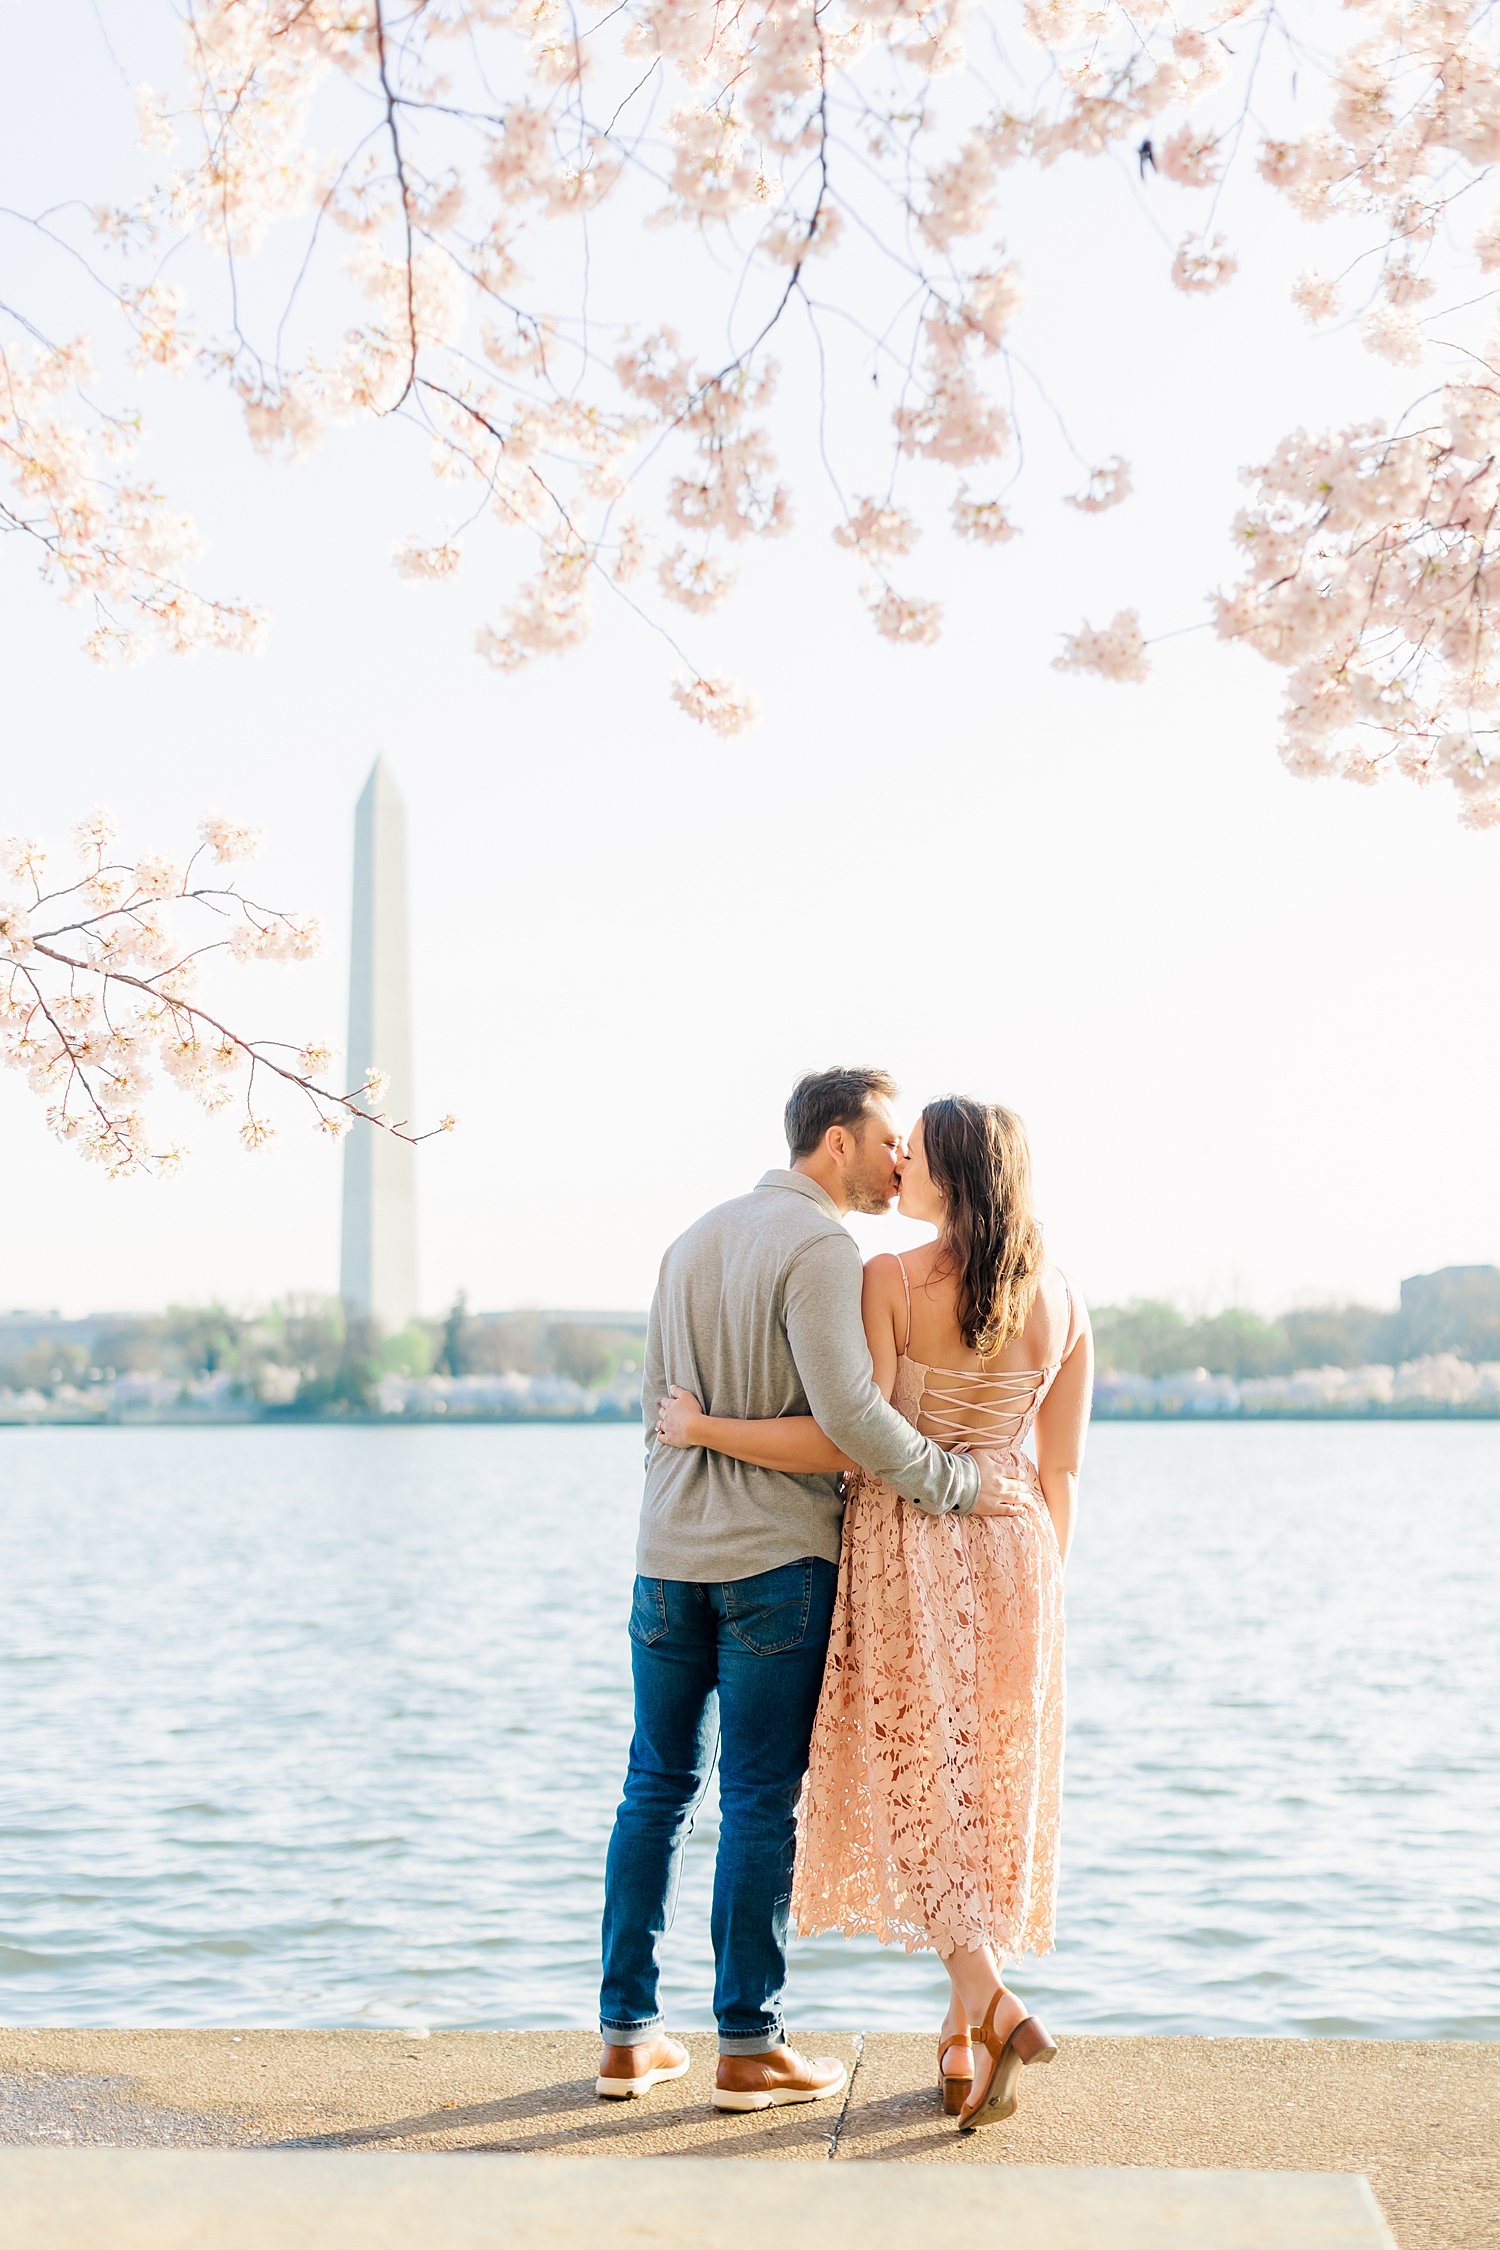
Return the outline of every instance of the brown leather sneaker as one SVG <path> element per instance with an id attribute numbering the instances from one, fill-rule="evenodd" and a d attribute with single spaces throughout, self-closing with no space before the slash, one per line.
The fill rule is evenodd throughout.
<path id="1" fill-rule="evenodd" d="M 738 2112 L 762 2110 L 772 2106 L 813 2102 L 837 2096 L 847 2084 L 846 2066 L 834 2058 L 805 2058 L 786 2045 L 764 2053 L 720 2056 L 712 2102 L 717 2109 Z"/>
<path id="2" fill-rule="evenodd" d="M 620 2046 L 604 2044 L 595 2087 L 597 2096 L 616 2099 L 642 2097 L 659 2083 L 680 2078 L 688 2072 L 691 2059 L 683 2044 L 665 2036 L 658 2036 L 649 2042 L 637 2045 Z"/>

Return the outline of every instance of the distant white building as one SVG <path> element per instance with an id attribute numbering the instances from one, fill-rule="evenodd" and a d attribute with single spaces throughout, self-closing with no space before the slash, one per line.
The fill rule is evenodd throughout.
<path id="1" fill-rule="evenodd" d="M 372 1065 L 390 1075 L 384 1113 L 394 1122 L 410 1121 L 413 1111 L 405 811 L 387 764 L 378 757 L 356 808 L 347 1065 L 347 1083 L 355 1085 Z M 413 1147 L 383 1129 L 357 1123 L 344 1142 L 340 1292 L 348 1319 L 372 1320 L 389 1334 L 405 1329 L 417 1312 L 415 1171 Z"/>

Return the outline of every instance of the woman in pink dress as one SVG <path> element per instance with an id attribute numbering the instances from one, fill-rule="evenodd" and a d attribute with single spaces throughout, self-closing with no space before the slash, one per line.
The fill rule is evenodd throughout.
<path id="1" fill-rule="evenodd" d="M 837 1605 L 800 1814 L 793 1910 L 800 1931 L 862 1933 L 940 1954 L 950 1975 L 950 2002 L 937 2043 L 943 2106 L 967 2130 L 1013 2114 L 1020 2067 L 1056 2053 L 1051 2039 L 1004 1982 L 1005 1962 L 1053 1945 L 1064 1714 L 1062 1577 L 1072 1532 L 1092 1387 L 1092 1341 L 1085 1307 L 1046 1258 L 1031 1206 L 1029 1151 L 1021 1121 L 1002 1107 L 946 1097 L 922 1111 L 902 1173 L 899 1210 L 936 1227 L 937 1240 L 914 1253 L 876 1256 L 865 1269 L 864 1316 L 877 1385 L 920 1432 L 948 1448 L 1001 1452 L 1013 1473 L 1014 1513 L 986 1518 L 928 1515 L 852 1465 L 808 1417 L 758 1423 L 705 1415 L 691 1394 L 673 1391 L 658 1427 L 666 1443 L 705 1446 L 757 1464 L 810 1474 L 844 1469 L 848 1494 Z"/>

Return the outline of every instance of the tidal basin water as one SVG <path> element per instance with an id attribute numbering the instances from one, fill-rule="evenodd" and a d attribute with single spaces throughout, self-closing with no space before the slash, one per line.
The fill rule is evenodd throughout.
<path id="1" fill-rule="evenodd" d="M 593 2019 L 601 1864 L 629 1736 L 627 1610 L 641 1443 L 634 1428 L 250 1429 L 0 1432 L 0 2018 L 20 2023 L 568 2025 Z M 1071 2030 L 1500 2037 L 1500 1424 L 1102 1426 L 1094 1432 L 1068 1595 L 1070 1718 L 1059 1946 L 1014 1982 Z M 793 2027 L 935 2025 L 942 1979 L 931 1960 L 825 1938 L 794 1949 Z M 709 1805 L 692 1840 L 668 1962 L 666 2002 L 681 2027 L 709 2021 L 707 1898 L 716 1821 Z"/>

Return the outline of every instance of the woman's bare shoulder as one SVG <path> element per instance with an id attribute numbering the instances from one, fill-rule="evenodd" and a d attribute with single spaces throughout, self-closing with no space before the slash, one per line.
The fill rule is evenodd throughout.
<path id="1" fill-rule="evenodd" d="M 1073 1329 L 1075 1336 L 1090 1328 L 1091 1324 L 1088 1307 L 1083 1293 L 1070 1278 L 1068 1282 L 1069 1295 L 1072 1311 Z"/>
<path id="2" fill-rule="evenodd" d="M 906 1324 L 903 1287 L 899 1261 L 891 1254 L 878 1254 L 865 1264 L 862 1303 L 862 1319 L 878 1372 L 887 1353 L 899 1351 Z"/>
<path id="3" fill-rule="evenodd" d="M 1041 1356 L 1038 1364 L 1048 1364 L 1064 1355 L 1088 1324 L 1087 1308 L 1076 1286 L 1060 1267 L 1048 1259 L 1038 1274 L 1036 1295 L 1028 1328 L 1036 1340 Z"/>
<path id="4" fill-rule="evenodd" d="M 1039 1275 L 1039 1288 L 1051 1292 L 1058 1302 L 1065 1305 L 1070 1303 L 1076 1308 L 1082 1309 L 1084 1301 L 1077 1282 L 1057 1264 L 1048 1259 L 1044 1264 Z"/>

